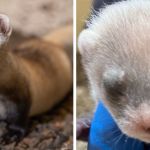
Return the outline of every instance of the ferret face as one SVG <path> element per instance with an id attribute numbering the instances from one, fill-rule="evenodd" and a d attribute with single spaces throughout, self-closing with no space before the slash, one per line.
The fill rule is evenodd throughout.
<path id="1" fill-rule="evenodd" d="M 146 142 L 150 143 L 150 20 L 150 2 L 146 0 L 144 1 L 138 1 L 133 0 L 129 1 L 124 1 L 107 7 L 95 17 L 93 19 L 89 24 L 89 28 L 84 30 L 80 35 L 79 40 L 79 49 L 82 56 L 82 60 L 85 71 L 89 80 L 91 91 L 93 97 L 96 101 L 103 100 L 103 101 L 110 112 L 123 133 L 127 134 L 128 136 L 136 138 Z"/>

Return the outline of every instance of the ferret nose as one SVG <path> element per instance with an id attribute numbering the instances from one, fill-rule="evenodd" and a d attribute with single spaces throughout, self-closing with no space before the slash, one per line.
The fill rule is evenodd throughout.
<path id="1" fill-rule="evenodd" d="M 150 104 L 144 103 L 140 104 L 140 105 L 138 109 L 137 114 L 135 116 L 137 117 L 134 118 L 136 123 L 137 123 L 137 127 L 141 130 L 142 130 L 146 133 L 150 133 L 150 108 L 149 110 Z"/>
<path id="2" fill-rule="evenodd" d="M 150 118 L 149 118 L 144 119 L 143 117 L 143 121 L 142 119 L 140 123 L 139 123 L 144 131 L 144 132 L 149 133 L 150 133 Z"/>
<path id="3" fill-rule="evenodd" d="M 148 128 L 144 128 L 144 129 L 146 133 L 150 133 L 150 127 Z"/>

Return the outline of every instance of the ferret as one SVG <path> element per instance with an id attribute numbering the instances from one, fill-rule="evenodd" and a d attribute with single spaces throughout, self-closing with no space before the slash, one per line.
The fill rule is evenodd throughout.
<path id="1" fill-rule="evenodd" d="M 128 0 L 126 1 L 118 2 L 111 5 L 108 5 L 98 11 L 91 19 L 88 23 L 88 28 L 83 30 L 80 35 L 78 43 L 80 52 L 82 57 L 82 63 L 89 82 L 90 89 L 92 96 L 95 101 L 96 105 L 97 105 L 101 99 L 105 105 L 108 109 L 111 114 L 119 127 L 123 133 L 129 136 L 140 140 L 145 142 L 150 143 L 150 0 Z"/>
<path id="2" fill-rule="evenodd" d="M 15 135 L 20 135 L 17 137 L 24 137 L 26 125 L 27 127 L 28 118 L 45 112 L 51 109 L 55 105 L 60 102 L 72 88 L 72 68 L 71 59 L 65 50 L 67 43 L 63 42 L 68 40 L 68 41 L 72 42 L 72 25 L 63 28 L 58 31 L 57 30 L 52 33 L 52 35 L 42 37 L 41 39 L 30 40 L 21 44 L 13 49 L 7 49 L 3 46 L 8 40 L 11 34 L 12 28 L 8 16 L 0 14 L 0 46 L 1 44 L 0 53 L 0 121 L 7 122 L 9 131 L 3 135 L 3 139 L 9 141 L 10 138 Z M 58 40 L 56 38 L 57 36 Z"/>

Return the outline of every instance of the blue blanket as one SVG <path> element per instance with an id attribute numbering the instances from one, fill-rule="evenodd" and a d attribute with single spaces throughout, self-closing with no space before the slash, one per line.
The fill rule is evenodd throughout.
<path id="1" fill-rule="evenodd" d="M 145 143 L 135 139 L 129 137 L 123 134 L 120 130 L 110 114 L 105 107 L 101 101 L 95 113 L 91 126 L 88 145 L 88 150 L 150 150 L 150 145 L 146 144 Z"/>

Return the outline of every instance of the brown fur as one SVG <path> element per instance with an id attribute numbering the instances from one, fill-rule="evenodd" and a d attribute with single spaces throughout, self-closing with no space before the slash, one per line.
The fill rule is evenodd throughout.
<path id="1" fill-rule="evenodd" d="M 32 116 L 44 112 L 48 110 L 61 100 L 68 93 L 71 88 L 72 82 L 72 74 L 71 61 L 63 48 L 63 45 L 56 44 L 51 42 L 47 42 L 42 39 L 34 39 L 36 40 L 31 40 L 20 45 L 16 49 L 12 50 L 1 50 L 0 53 L 1 58 L 0 59 L 0 68 L 1 72 L 0 79 L 0 88 L 4 93 L 8 88 L 8 92 L 17 88 L 17 93 L 22 93 L 21 96 L 24 96 L 28 99 L 24 99 L 27 103 L 27 101 L 31 103 L 30 114 Z M 17 95 L 12 92 L 14 95 L 14 101 L 18 101 Z"/>
<path id="2" fill-rule="evenodd" d="M 4 133 L 2 139 L 7 142 L 11 141 L 11 137 L 15 135 L 16 138 L 25 136 L 25 130 L 27 126 L 28 118 L 29 116 L 33 116 L 47 111 L 51 109 L 54 105 L 61 101 L 64 97 L 70 90 L 72 85 L 72 71 L 71 56 L 68 55 L 68 50 L 71 55 L 72 51 L 69 45 L 71 45 L 69 41 L 72 43 L 72 26 L 68 26 L 57 30 L 52 33 L 45 38 L 37 39 L 30 40 L 21 44 L 14 49 L 6 49 L 3 47 L 0 48 L 0 121 L 7 123 L 8 132 Z M 11 29 L 9 19 L 6 15 L 0 15 L 0 46 L 7 41 L 11 33 Z"/>

